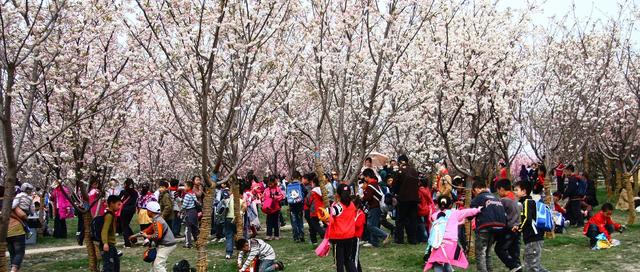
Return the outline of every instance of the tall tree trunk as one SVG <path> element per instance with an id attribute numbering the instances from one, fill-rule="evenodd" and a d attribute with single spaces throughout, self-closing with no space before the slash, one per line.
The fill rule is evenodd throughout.
<path id="1" fill-rule="evenodd" d="M 92 216 L 89 208 L 87 210 L 82 212 L 81 215 L 83 218 L 84 235 L 83 240 L 84 238 L 84 243 L 86 247 L 89 259 L 89 271 L 96 272 L 98 271 L 97 266 L 97 256 L 96 247 L 93 242 L 90 236 L 90 225 L 92 220 Z"/>
<path id="2" fill-rule="evenodd" d="M 0 120 L 3 151 L 4 151 L 5 167 L 6 171 L 4 185 L 5 190 L 2 202 L 0 229 L 0 272 L 8 271 L 8 261 L 6 257 L 7 247 L 6 241 L 10 214 L 13 200 L 15 196 L 15 192 L 14 188 L 17 180 L 17 163 L 15 151 L 12 123 L 12 99 L 13 95 L 12 91 L 15 80 L 15 67 L 11 64 L 6 69 L 7 77 L 6 88 L 4 93 L 3 102 L 2 117 Z"/>
<path id="3" fill-rule="evenodd" d="M 242 208 L 241 204 L 242 194 L 240 191 L 240 185 L 235 175 L 230 178 L 230 186 L 231 192 L 234 197 L 233 199 L 234 203 L 234 217 L 236 229 L 236 234 L 234 237 L 234 241 L 236 241 L 242 236 L 243 232 L 244 219 L 242 215 Z"/>
<path id="4" fill-rule="evenodd" d="M 635 174 L 633 176 L 635 188 L 634 195 L 637 195 L 640 190 L 640 170 L 637 170 Z"/>
<path id="5" fill-rule="evenodd" d="M 613 190 L 614 182 L 611 174 L 613 170 L 613 168 L 610 160 L 606 160 L 603 174 L 605 181 L 605 186 L 607 190 L 607 199 L 610 203 L 614 197 L 614 188 Z"/>
<path id="6" fill-rule="evenodd" d="M 552 182 L 550 175 L 547 175 L 544 182 L 544 186 L 545 198 L 544 200 L 545 204 L 549 206 L 549 207 L 553 207 L 553 200 L 551 192 L 551 180 Z M 546 232 L 545 235 L 547 239 L 551 239 L 555 238 L 555 225 L 553 230 L 549 232 Z"/>
<path id="7" fill-rule="evenodd" d="M 619 195 L 623 185 L 623 180 L 621 168 L 616 166 L 615 173 L 615 184 L 614 195 L 614 199 L 617 200 L 619 199 Z"/>
<path id="8" fill-rule="evenodd" d="M 196 242 L 197 254 L 197 271 L 202 272 L 208 271 L 208 253 L 206 249 L 207 244 L 209 237 L 211 226 L 211 214 L 213 210 L 212 205 L 215 191 L 213 187 L 204 187 L 204 199 L 202 204 L 202 208 L 203 216 L 201 220 L 200 229 L 201 229 L 200 234 Z"/>
<path id="9" fill-rule="evenodd" d="M 629 215 L 628 218 L 627 225 L 633 225 L 635 221 L 636 215 L 635 207 L 634 204 L 633 200 L 634 196 L 633 191 L 633 181 L 631 173 L 627 172 L 625 172 L 623 176 L 626 185 L 627 195 L 629 201 L 628 206 Z"/>
<path id="10" fill-rule="evenodd" d="M 316 151 L 314 155 L 314 162 L 315 172 L 318 178 L 320 187 L 322 193 L 322 197 L 324 208 L 329 207 L 330 204 L 328 196 L 327 197 L 328 193 L 325 186 L 328 182 L 324 173 L 324 169 L 322 163 L 320 159 L 320 154 L 319 147 L 316 147 Z"/>

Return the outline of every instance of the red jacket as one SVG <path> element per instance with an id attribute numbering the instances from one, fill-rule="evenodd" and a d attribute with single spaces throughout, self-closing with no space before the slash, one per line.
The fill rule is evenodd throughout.
<path id="1" fill-rule="evenodd" d="M 358 209 L 357 209 L 356 213 L 355 224 L 355 236 L 361 239 L 362 239 L 365 225 L 366 223 L 366 215 L 362 210 Z"/>
<path id="2" fill-rule="evenodd" d="M 420 202 L 418 206 L 418 216 L 425 217 L 427 217 L 431 215 L 432 206 L 434 205 L 432 197 L 432 194 L 429 188 L 421 186 L 420 188 L 419 186 L 419 196 Z"/>
<path id="3" fill-rule="evenodd" d="M 304 207 L 304 211 L 309 210 L 310 212 L 310 216 L 314 218 L 318 217 L 317 213 L 319 209 L 323 209 L 324 207 L 323 201 L 322 199 L 320 187 L 316 187 L 311 190 L 309 197 L 305 198 Z"/>
<path id="4" fill-rule="evenodd" d="M 344 206 L 341 202 L 336 202 L 331 206 L 330 211 L 330 215 L 328 230 L 328 238 L 332 240 L 336 240 L 349 239 L 356 237 L 356 219 L 356 210 L 355 206 L 352 201 L 348 206 Z"/>
<path id="5" fill-rule="evenodd" d="M 611 218 L 611 217 L 605 215 L 603 211 L 600 211 L 592 217 L 590 219 L 587 224 L 585 224 L 583 232 L 586 236 L 586 234 L 591 224 L 596 225 L 601 233 L 604 233 L 608 240 L 609 238 L 610 240 L 610 234 L 606 229 L 605 225 L 613 225 L 615 230 L 619 230 L 621 226 L 621 225 L 614 222 Z"/>
<path id="6" fill-rule="evenodd" d="M 563 216 L 566 215 L 566 210 L 562 207 L 556 202 L 554 202 L 554 210 L 560 212 Z"/>

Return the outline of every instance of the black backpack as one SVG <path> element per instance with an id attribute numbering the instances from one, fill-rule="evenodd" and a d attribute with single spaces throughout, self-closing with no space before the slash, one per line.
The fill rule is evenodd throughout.
<path id="1" fill-rule="evenodd" d="M 173 267 L 172 271 L 175 272 L 195 272 L 196 270 L 195 268 L 191 268 L 190 265 L 188 261 L 183 259 L 175 264 Z"/>
<path id="2" fill-rule="evenodd" d="M 104 224 L 104 215 L 100 215 L 92 219 L 90 226 L 90 235 L 92 240 L 97 242 L 101 242 L 102 241 L 101 236 L 102 229 Z M 104 214 L 109 214 L 113 215 L 114 214 L 109 211 L 108 211 Z"/>

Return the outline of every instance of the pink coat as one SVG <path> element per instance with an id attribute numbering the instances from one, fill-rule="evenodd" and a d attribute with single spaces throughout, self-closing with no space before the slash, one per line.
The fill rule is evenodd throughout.
<path id="1" fill-rule="evenodd" d="M 272 214 L 279 211 L 281 209 L 280 206 L 280 201 L 284 200 L 285 196 L 283 192 L 280 188 L 281 187 L 275 187 L 273 188 L 270 187 L 266 188 L 263 194 L 264 199 L 263 203 L 263 209 L 265 209 L 264 207 L 272 205 L 273 209 L 272 208 L 269 212 L 265 212 L 265 213 Z"/>
<path id="2" fill-rule="evenodd" d="M 56 212 L 60 219 L 66 219 L 74 217 L 73 206 L 69 200 L 62 191 L 63 189 L 67 196 L 71 197 L 69 190 L 61 185 L 57 187 L 52 191 L 52 197 L 55 201 L 56 207 Z"/>
<path id="3" fill-rule="evenodd" d="M 100 194 L 99 190 L 95 189 L 91 189 L 89 193 L 88 192 L 89 198 L 89 202 L 90 206 L 92 203 L 91 210 L 91 216 L 100 216 L 104 215 L 106 204 L 104 200 L 98 200 Z"/>
<path id="4" fill-rule="evenodd" d="M 458 240 L 458 226 L 464 223 L 466 218 L 469 217 L 474 216 L 480 212 L 480 209 L 476 208 L 470 208 L 472 209 L 451 210 L 451 214 L 445 228 L 445 233 L 443 239 L 443 246 L 436 249 L 433 249 L 429 258 L 424 267 L 424 271 L 431 269 L 434 263 L 446 263 L 464 269 L 468 268 L 468 262 L 463 252 L 460 253 L 460 257 L 456 260 L 454 258 Z M 431 221 L 434 222 L 437 218 L 439 211 L 437 211 L 431 215 Z"/>

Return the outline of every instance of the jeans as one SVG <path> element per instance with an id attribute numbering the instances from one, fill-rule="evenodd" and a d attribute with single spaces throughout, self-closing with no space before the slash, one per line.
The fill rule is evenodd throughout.
<path id="1" fill-rule="evenodd" d="M 257 271 L 262 272 L 270 272 L 275 271 L 275 264 L 274 266 L 275 260 L 260 260 L 259 270 Z"/>
<path id="2" fill-rule="evenodd" d="M 268 214 L 266 220 L 267 224 L 267 228 L 266 235 L 268 236 L 272 236 L 272 234 L 276 237 L 280 237 L 280 228 L 279 213 L 275 213 L 273 214 Z"/>
<path id="3" fill-rule="evenodd" d="M 509 270 L 520 267 L 520 233 L 515 233 L 508 229 L 504 229 L 500 234 L 496 236 L 495 252 L 498 257 L 505 265 Z"/>
<path id="4" fill-rule="evenodd" d="M 125 210 L 123 210 L 120 217 L 120 221 L 117 222 L 120 224 L 124 240 L 125 245 L 126 247 L 130 247 L 131 245 L 131 241 L 130 243 L 129 237 L 133 235 L 133 232 L 130 226 L 130 223 L 135 212 L 135 210 L 131 211 Z"/>
<path id="5" fill-rule="evenodd" d="M 379 208 L 370 208 L 367 217 L 367 229 L 369 233 L 370 242 L 373 246 L 378 247 L 380 246 L 380 239 L 384 239 L 389 235 L 383 231 L 379 228 L 380 224 L 379 219 L 380 219 L 381 209 Z"/>
<path id="6" fill-rule="evenodd" d="M 417 230 L 417 236 L 418 242 L 422 243 L 426 243 L 428 240 L 428 235 L 426 226 L 427 222 L 427 217 L 419 217 L 418 225 Z"/>
<path id="7" fill-rule="evenodd" d="M 153 263 L 152 270 L 152 272 L 166 272 L 166 262 L 168 258 L 169 255 L 175 250 L 177 246 L 175 245 L 171 245 L 173 246 L 158 246 L 157 249 L 157 253 L 156 258 Z"/>
<path id="8" fill-rule="evenodd" d="M 567 215 L 572 225 L 576 226 L 581 227 L 584 225 L 583 216 L 581 209 L 581 202 L 580 198 L 575 200 L 570 200 L 567 204 Z"/>
<path id="9" fill-rule="evenodd" d="M 193 208 L 186 211 L 186 227 L 189 229 L 188 232 L 189 235 L 186 235 L 186 241 L 187 245 L 193 245 L 193 241 L 197 241 L 199 232 L 198 220 L 197 215 L 197 209 Z"/>
<path id="10" fill-rule="evenodd" d="M 6 240 L 9 253 L 10 257 L 10 263 L 12 267 L 20 268 L 22 262 L 25 255 L 25 249 L 26 235 L 18 235 L 20 236 L 7 237 Z"/>
<path id="11" fill-rule="evenodd" d="M 591 239 L 590 240 L 590 247 L 592 248 L 596 246 L 597 241 L 596 237 L 600 234 L 600 232 L 599 228 L 595 225 L 594 224 L 590 224 L 587 231 L 586 236 Z M 608 233 L 611 234 L 615 231 L 615 227 L 613 225 L 607 224 L 609 225 L 605 225 L 605 227 Z"/>
<path id="12" fill-rule="evenodd" d="M 541 257 L 542 249 L 544 241 L 536 241 L 525 244 L 524 255 L 524 263 L 525 263 L 524 267 L 526 271 L 539 272 L 545 272 L 547 271 L 542 265 L 540 261 Z"/>
<path id="13" fill-rule="evenodd" d="M 453 272 L 452 266 L 449 264 L 441 264 L 437 263 L 433 265 L 434 272 Z"/>
<path id="14" fill-rule="evenodd" d="M 120 262 L 116 247 L 115 245 L 109 245 L 109 251 L 107 252 L 102 251 L 103 268 L 103 272 L 119 272 L 120 270 Z"/>
<path id="15" fill-rule="evenodd" d="M 484 272 L 491 271 L 491 263 L 490 252 L 495 240 L 494 239 L 494 233 L 486 230 L 481 230 L 478 232 L 476 232 L 476 241 L 475 248 L 477 271 L 480 272 Z"/>
<path id="16" fill-rule="evenodd" d="M 231 256 L 233 253 L 233 249 L 234 241 L 233 237 L 236 232 L 236 227 L 234 223 L 233 224 L 233 219 L 229 218 L 225 218 L 224 227 L 224 232 L 226 240 L 225 242 L 226 248 L 225 247 L 226 253 L 226 254 Z"/>
<path id="17" fill-rule="evenodd" d="M 180 235 L 182 220 L 179 215 L 179 211 L 174 211 L 174 218 L 173 223 L 171 227 L 172 233 L 176 236 L 180 236 Z"/>
<path id="18" fill-rule="evenodd" d="M 408 242 L 411 244 L 417 244 L 416 232 L 417 234 L 417 224 L 418 218 L 417 214 L 418 202 L 399 202 L 397 206 L 397 214 L 398 212 L 396 223 L 396 235 L 395 237 L 396 243 L 404 243 L 404 234 L 406 230 Z"/>
<path id="19" fill-rule="evenodd" d="M 290 214 L 293 236 L 294 240 L 299 241 L 304 241 L 304 239 L 303 216 L 302 211 L 291 211 Z"/>

